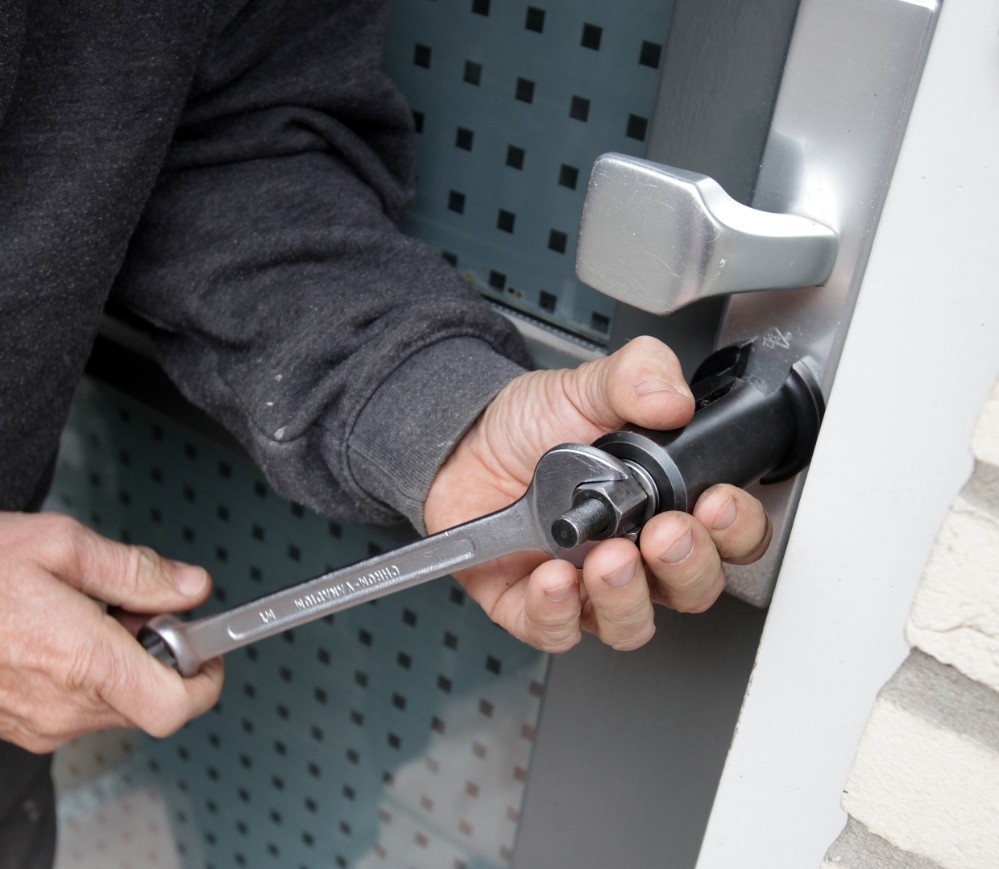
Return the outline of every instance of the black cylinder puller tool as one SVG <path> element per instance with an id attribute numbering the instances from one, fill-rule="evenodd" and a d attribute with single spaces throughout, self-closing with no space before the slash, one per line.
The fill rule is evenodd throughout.
<path id="1" fill-rule="evenodd" d="M 693 418 L 684 428 L 666 432 L 627 427 L 596 440 L 593 446 L 627 463 L 635 472 L 635 480 L 581 485 L 573 495 L 573 508 L 553 522 L 552 537 L 567 550 L 586 542 L 627 533 L 628 524 L 637 529 L 652 515 L 670 510 L 692 511 L 697 498 L 711 485 L 727 482 L 741 487 L 753 482 L 772 483 L 791 478 L 809 463 L 824 409 L 822 393 L 805 361 L 789 363 L 783 381 L 773 386 L 752 373 L 754 356 L 762 351 L 751 342 L 716 351 L 702 364 L 691 380 L 696 405 Z"/>

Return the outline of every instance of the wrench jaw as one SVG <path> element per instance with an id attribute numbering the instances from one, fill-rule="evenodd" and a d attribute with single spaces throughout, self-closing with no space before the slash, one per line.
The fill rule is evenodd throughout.
<path id="1" fill-rule="evenodd" d="M 565 537 L 559 532 L 561 520 L 577 506 L 577 491 L 584 487 L 606 484 L 624 483 L 633 477 L 633 469 L 626 463 L 595 447 L 578 444 L 564 444 L 547 451 L 538 462 L 532 483 L 525 496 L 530 502 L 537 526 L 536 530 L 544 551 L 580 566 L 583 555 L 590 548 L 587 542 L 590 538 Z"/>
<path id="2" fill-rule="evenodd" d="M 177 671 L 186 678 L 195 675 L 200 669 L 203 659 L 194 655 L 183 629 L 184 621 L 172 615 L 161 615 L 153 618 L 139 631 L 138 640 L 149 653 L 163 664 Z"/>
<path id="3" fill-rule="evenodd" d="M 588 541 L 596 542 L 614 537 L 626 537 L 634 541 L 643 525 L 656 511 L 658 499 L 654 487 L 640 468 L 632 466 L 633 473 L 624 480 L 589 482 L 577 487 L 573 496 L 571 509 L 557 518 L 551 527 L 552 534 L 562 547 L 572 551 Z"/>

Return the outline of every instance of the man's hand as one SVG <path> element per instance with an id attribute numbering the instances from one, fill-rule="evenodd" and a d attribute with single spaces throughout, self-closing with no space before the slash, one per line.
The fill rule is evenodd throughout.
<path id="1" fill-rule="evenodd" d="M 641 531 L 640 548 L 626 539 L 604 540 L 589 552 L 580 573 L 570 563 L 532 554 L 519 554 L 458 573 L 457 578 L 494 621 L 522 640 L 550 653 L 569 649 L 589 630 L 614 649 L 634 649 L 646 643 L 654 632 L 653 601 L 683 612 L 700 612 L 710 607 L 724 588 L 723 561 L 748 564 L 766 551 L 771 535 L 770 522 L 759 502 L 740 489 L 722 484 L 703 493 L 692 515 L 672 511 L 652 518 Z M 681 427 L 691 419 L 695 406 L 675 355 L 664 344 L 649 338 L 638 338 L 613 355 L 570 370 L 539 371 L 520 376 L 501 391 L 459 443 L 434 480 L 425 507 L 425 524 L 431 534 L 506 506 L 523 494 L 544 451 L 566 441 L 586 444 L 626 423 L 663 430 Z"/>
<path id="2" fill-rule="evenodd" d="M 222 661 L 211 661 L 197 676 L 185 680 L 152 658 L 135 639 L 134 631 L 143 620 L 132 615 L 186 610 L 205 600 L 211 584 L 205 570 L 169 561 L 144 548 L 124 545 L 103 538 L 63 515 L 0 513 L 0 737 L 35 752 L 50 751 L 86 732 L 117 726 L 137 726 L 154 736 L 166 736 L 216 703 L 222 684 Z M 109 614 L 101 602 L 113 608 Z"/>

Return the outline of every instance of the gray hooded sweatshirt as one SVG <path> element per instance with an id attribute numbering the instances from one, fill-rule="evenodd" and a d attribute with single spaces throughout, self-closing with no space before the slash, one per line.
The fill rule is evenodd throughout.
<path id="1" fill-rule="evenodd" d="M 383 523 L 406 518 L 419 527 L 425 492 L 438 466 L 481 409 L 526 361 L 514 330 L 474 294 L 439 256 L 394 228 L 412 188 L 411 113 L 379 67 L 387 10 L 371 0 L 168 0 L 144 3 L 113 0 L 0 0 L 0 445 L 0 509 L 21 509 L 37 500 L 109 293 L 150 326 L 161 365 L 185 394 L 231 430 L 283 495 L 323 512 Z"/>

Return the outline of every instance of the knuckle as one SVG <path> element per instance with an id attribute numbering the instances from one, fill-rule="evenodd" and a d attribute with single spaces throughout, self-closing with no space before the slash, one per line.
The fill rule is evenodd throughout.
<path id="1" fill-rule="evenodd" d="M 540 651 L 551 654 L 556 654 L 567 651 L 579 643 L 581 639 L 581 632 L 578 621 L 567 622 L 551 620 L 531 621 L 528 625 L 526 641 Z"/>
<path id="2" fill-rule="evenodd" d="M 13 741 L 32 754 L 46 754 L 51 753 L 62 747 L 65 743 L 65 741 L 37 734 L 29 734 L 23 739 Z"/>
<path id="3" fill-rule="evenodd" d="M 687 589 L 684 595 L 674 595 L 668 603 L 671 608 L 678 612 L 692 614 L 703 613 L 712 607 L 724 589 L 724 574 L 720 569 L 713 577 L 705 577 L 698 586 Z"/>
<path id="4" fill-rule="evenodd" d="M 638 648 L 650 640 L 655 631 L 651 602 L 647 594 L 641 601 L 637 601 L 624 609 L 598 611 L 596 618 L 598 636 L 602 642 L 617 650 L 628 651 Z"/>
<path id="5" fill-rule="evenodd" d="M 82 562 L 88 541 L 88 530 L 74 519 L 63 514 L 48 513 L 39 515 L 34 529 L 46 552 L 50 558 L 59 563 L 66 563 L 74 567 Z"/>
<path id="6" fill-rule="evenodd" d="M 654 623 L 650 622 L 640 629 L 628 636 L 611 640 L 606 644 L 615 650 L 624 652 L 633 651 L 645 645 L 652 639 L 655 634 L 656 629 Z"/>
<path id="7" fill-rule="evenodd" d="M 573 630 L 567 631 L 560 635 L 554 635 L 546 636 L 538 642 L 532 644 L 541 651 L 547 654 L 560 654 L 568 651 L 575 647 L 581 640 L 582 634 L 578 627 Z"/>
<path id="8" fill-rule="evenodd" d="M 77 736 L 89 729 L 83 721 L 90 717 L 71 710 L 62 708 L 47 713 L 43 718 L 35 722 L 30 736 L 31 746 L 25 746 L 28 750 L 37 753 L 46 753 L 56 750 L 71 741 Z"/>
<path id="9" fill-rule="evenodd" d="M 59 712 L 52 704 L 39 708 L 34 708 L 23 702 L 10 705 L 0 717 L 0 734 L 5 741 L 12 743 L 32 753 L 40 754 L 52 752 L 68 741 L 68 737 L 64 736 L 57 720 Z"/>
<path id="10" fill-rule="evenodd" d="M 72 695 L 81 695 L 89 698 L 97 694 L 97 688 L 105 677 L 107 669 L 103 664 L 104 652 L 103 645 L 100 635 L 87 633 L 80 636 L 72 648 L 65 671 L 62 676 L 63 688 Z"/>
<path id="11" fill-rule="evenodd" d="M 658 575 L 654 596 L 657 601 L 678 612 L 696 612 L 703 611 L 699 607 L 708 608 L 702 604 L 709 596 L 712 603 L 717 595 L 724 586 L 724 573 L 720 557 L 713 547 L 695 547 L 698 551 L 679 565 Z"/>
<path id="12" fill-rule="evenodd" d="M 5 739 L 33 754 L 48 754 L 60 748 L 69 741 L 68 737 L 63 738 L 53 735 L 49 735 L 47 726 L 43 725 L 36 728 L 22 728 L 10 733 L 5 733 Z"/>
<path id="13" fill-rule="evenodd" d="M 158 574 L 159 559 L 153 550 L 143 546 L 130 546 L 124 549 L 124 562 L 122 576 L 124 590 L 132 594 L 137 594 L 152 580 L 156 578 Z"/>
<path id="14" fill-rule="evenodd" d="M 680 572 L 672 577 L 668 583 L 669 591 L 675 595 L 688 595 L 702 588 L 712 581 L 715 572 L 714 565 L 703 565 L 698 564 L 688 571 Z"/>

